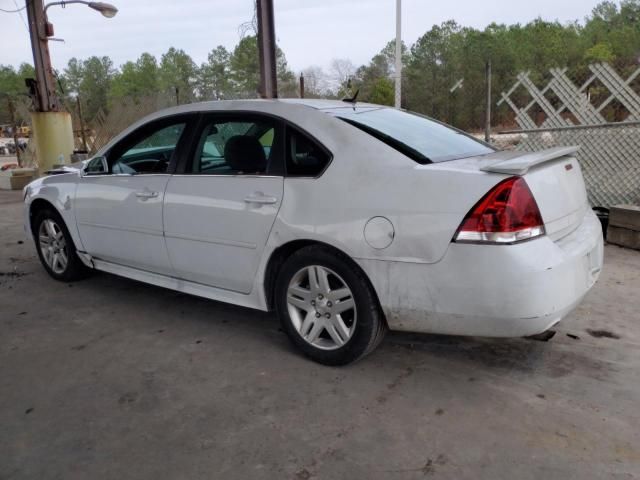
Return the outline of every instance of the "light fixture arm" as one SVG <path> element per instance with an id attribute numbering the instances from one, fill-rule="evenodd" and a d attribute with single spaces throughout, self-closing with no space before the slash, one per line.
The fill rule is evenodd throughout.
<path id="1" fill-rule="evenodd" d="M 110 4 L 102 2 L 94 2 L 79 0 L 60 0 L 62 1 L 57 1 L 46 4 L 44 11 L 46 18 L 48 8 L 52 6 L 60 6 L 64 7 L 68 4 L 82 4 L 88 6 L 93 9 L 100 12 L 104 16 L 108 18 L 114 17 L 118 11 L 116 7 Z"/>
<path id="2" fill-rule="evenodd" d="M 89 1 L 75 0 L 71 0 L 67 1 L 61 1 L 53 2 L 46 4 L 44 9 L 45 15 L 46 16 L 47 11 L 50 7 L 59 5 L 63 7 L 63 9 L 66 4 L 73 4 L 75 3 L 88 5 Z"/>

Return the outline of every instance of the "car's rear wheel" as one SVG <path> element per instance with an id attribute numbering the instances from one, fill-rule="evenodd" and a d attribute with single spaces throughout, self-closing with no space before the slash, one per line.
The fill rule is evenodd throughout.
<path id="1" fill-rule="evenodd" d="M 304 248 L 296 252 L 283 264 L 276 282 L 276 308 L 284 330 L 292 342 L 306 355 L 317 362 L 329 365 L 341 365 L 356 361 L 372 351 L 381 341 L 386 331 L 386 323 L 372 288 L 362 272 L 351 260 L 323 246 L 318 245 Z"/>
<path id="2" fill-rule="evenodd" d="M 70 234 L 59 214 L 52 210 L 46 209 L 37 213 L 33 226 L 33 232 L 39 258 L 46 271 L 55 279 L 61 281 L 72 281 L 85 277 L 88 270 L 78 257 Z"/>

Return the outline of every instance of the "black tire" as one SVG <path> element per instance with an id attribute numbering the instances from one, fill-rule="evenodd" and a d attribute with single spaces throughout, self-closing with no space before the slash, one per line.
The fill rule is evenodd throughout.
<path id="1" fill-rule="evenodd" d="M 68 282 L 82 279 L 86 277 L 91 270 L 84 265 L 78 256 L 73 240 L 61 216 L 54 209 L 43 209 L 37 213 L 32 224 L 32 232 L 39 258 L 43 266 L 49 275 L 56 280 L 64 282 Z M 67 260 L 66 268 L 64 270 L 57 272 L 52 269 L 45 259 L 42 250 L 39 232 L 41 225 L 47 220 L 51 220 L 58 226 L 64 236 L 65 244 L 63 249 L 66 254 Z"/>
<path id="2" fill-rule="evenodd" d="M 348 257 L 325 246 L 313 245 L 298 250 L 287 259 L 280 269 L 275 286 L 275 307 L 283 329 L 293 344 L 308 357 L 319 363 L 332 366 L 345 365 L 359 360 L 374 350 L 382 340 L 387 330 L 387 325 L 373 289 L 362 271 Z M 295 275 L 302 269 L 311 266 L 319 266 L 329 269 L 339 275 L 346 285 L 351 290 L 357 314 L 357 322 L 349 340 L 341 347 L 331 350 L 325 350 L 308 343 L 297 330 L 289 314 L 287 298 L 289 285 Z"/>

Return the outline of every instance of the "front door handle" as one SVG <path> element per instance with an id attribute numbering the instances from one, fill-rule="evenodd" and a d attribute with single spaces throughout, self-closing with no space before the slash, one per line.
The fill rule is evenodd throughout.
<path id="1" fill-rule="evenodd" d="M 145 189 L 146 190 L 136 192 L 135 195 L 139 198 L 145 200 L 145 199 L 156 198 L 158 197 L 158 192 L 154 191 L 147 190 Z"/>
<path id="2" fill-rule="evenodd" d="M 268 204 L 275 204 L 279 200 L 275 197 L 266 195 L 261 192 L 256 192 L 244 198 L 245 203 L 259 204 L 261 205 Z"/>

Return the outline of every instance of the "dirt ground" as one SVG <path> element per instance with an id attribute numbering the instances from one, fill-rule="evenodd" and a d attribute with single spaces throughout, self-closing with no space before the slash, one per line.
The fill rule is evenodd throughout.
<path id="1" fill-rule="evenodd" d="M 555 337 L 547 342 L 524 339 L 497 340 L 392 333 L 372 356 L 347 368 L 328 368 L 308 362 L 292 349 L 273 315 L 226 305 L 99 273 L 76 284 L 57 283 L 46 275 L 23 231 L 20 192 L 0 192 L 0 479 L 373 479 L 541 479 L 640 478 L 640 252 L 606 246 L 604 274 L 581 306 L 557 327 Z"/>

